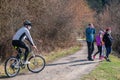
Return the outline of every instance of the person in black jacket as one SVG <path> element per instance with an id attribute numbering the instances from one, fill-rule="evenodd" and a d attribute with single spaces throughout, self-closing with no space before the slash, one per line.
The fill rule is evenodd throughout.
<path id="1" fill-rule="evenodd" d="M 103 40 L 105 44 L 106 50 L 106 58 L 105 56 L 106 61 L 109 61 L 110 63 L 109 55 L 111 52 L 112 47 L 111 49 L 112 45 L 112 43 L 113 39 L 111 35 L 111 29 L 109 28 L 107 28 L 105 33 L 103 37 Z"/>

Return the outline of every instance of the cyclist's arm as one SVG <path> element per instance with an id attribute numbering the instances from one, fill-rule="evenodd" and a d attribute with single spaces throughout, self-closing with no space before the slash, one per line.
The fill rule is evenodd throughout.
<path id="1" fill-rule="evenodd" d="M 31 36 L 29 30 L 26 30 L 25 33 L 28 39 L 28 40 L 32 46 L 36 46 L 35 45 Z"/>
<path id="2" fill-rule="evenodd" d="M 38 51 L 37 47 L 36 47 L 30 34 L 29 30 L 25 30 L 27 31 L 25 32 L 28 39 L 28 40 L 35 50 L 36 49 Z"/>

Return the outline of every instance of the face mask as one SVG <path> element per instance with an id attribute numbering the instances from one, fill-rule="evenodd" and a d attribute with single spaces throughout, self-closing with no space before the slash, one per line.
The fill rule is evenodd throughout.
<path id="1" fill-rule="evenodd" d="M 31 26 L 28 26 L 29 31 L 31 28 Z"/>
<path id="2" fill-rule="evenodd" d="M 111 30 L 107 32 L 109 33 L 110 34 L 111 34 Z"/>

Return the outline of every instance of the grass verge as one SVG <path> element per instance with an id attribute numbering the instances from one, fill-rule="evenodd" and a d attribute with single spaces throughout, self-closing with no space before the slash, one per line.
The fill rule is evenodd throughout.
<path id="1" fill-rule="evenodd" d="M 108 62 L 104 61 L 99 64 L 95 70 L 94 70 L 89 74 L 84 76 L 81 80 L 120 80 L 120 59 L 112 55 L 111 54 L 110 58 L 112 62 Z"/>
<path id="2" fill-rule="evenodd" d="M 45 56 L 45 58 L 46 62 L 50 62 L 56 59 L 67 56 L 68 55 L 74 54 L 76 51 L 80 50 L 80 47 L 78 46 L 74 46 L 76 47 L 72 47 L 68 49 L 61 49 L 63 50 L 60 49 L 56 51 L 52 52 Z"/>

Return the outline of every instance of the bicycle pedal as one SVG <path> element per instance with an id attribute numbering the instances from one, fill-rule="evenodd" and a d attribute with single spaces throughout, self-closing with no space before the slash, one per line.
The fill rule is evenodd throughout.
<path id="1" fill-rule="evenodd" d="M 24 69 L 25 67 L 25 65 L 22 65 L 21 68 Z"/>

